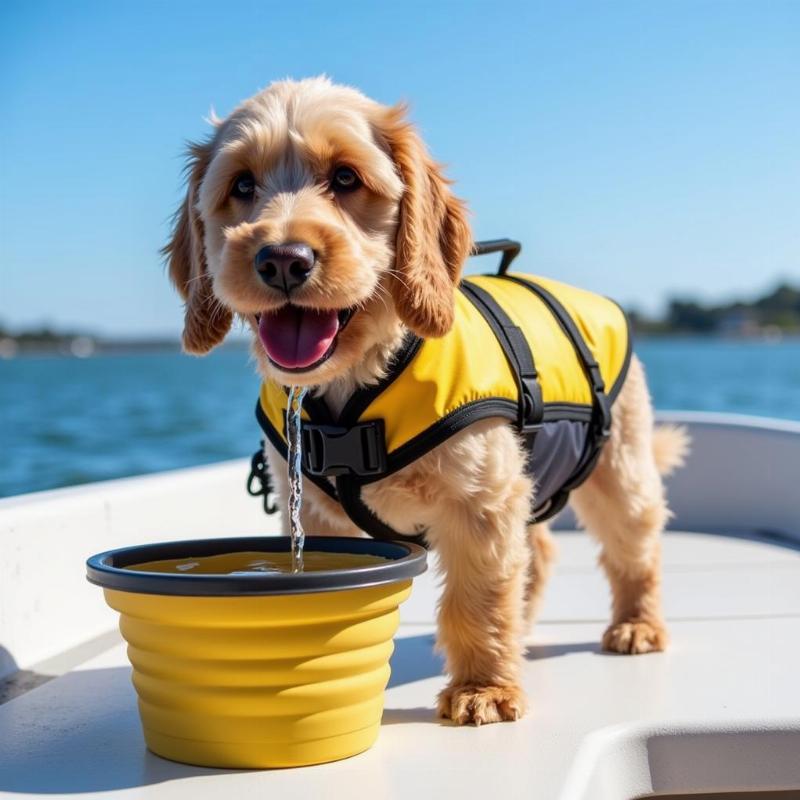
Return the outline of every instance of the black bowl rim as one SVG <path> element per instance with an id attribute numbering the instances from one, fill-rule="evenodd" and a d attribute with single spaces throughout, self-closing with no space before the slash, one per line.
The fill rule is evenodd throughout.
<path id="1" fill-rule="evenodd" d="M 114 549 L 91 556 L 86 563 L 87 581 L 104 588 L 133 593 L 181 596 L 214 596 L 218 597 L 301 594 L 337 591 L 369 587 L 412 579 L 427 569 L 426 550 L 419 545 L 400 541 L 389 542 L 347 537 L 308 536 L 305 543 L 306 552 L 316 551 L 375 555 L 390 559 L 386 562 L 347 570 L 318 571 L 303 573 L 274 573 L 243 575 L 197 575 L 132 571 L 125 567 L 157 560 L 201 557 L 241 551 L 289 552 L 291 539 L 287 536 L 261 536 L 184 540 L 147 544 Z"/>

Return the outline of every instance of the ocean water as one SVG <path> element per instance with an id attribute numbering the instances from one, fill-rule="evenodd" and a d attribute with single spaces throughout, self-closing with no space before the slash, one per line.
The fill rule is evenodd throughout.
<path id="1" fill-rule="evenodd" d="M 0 496 L 195 465 L 251 455 L 259 447 L 260 434 L 254 415 L 259 382 L 245 349 L 226 349 L 198 359 L 178 354 L 100 356 L 86 359 L 24 358 L 0 362 Z M 763 342 L 685 339 L 643 340 L 635 348 L 645 365 L 657 409 L 723 411 L 800 420 L 800 341 Z"/>

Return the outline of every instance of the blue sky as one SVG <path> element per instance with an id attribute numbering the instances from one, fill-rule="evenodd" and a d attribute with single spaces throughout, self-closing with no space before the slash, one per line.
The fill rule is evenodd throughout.
<path id="1" fill-rule="evenodd" d="M 405 98 L 435 157 L 445 162 L 472 210 L 476 238 L 510 236 L 522 240 L 525 268 L 605 292 L 628 304 L 658 311 L 668 294 L 690 294 L 713 299 L 756 293 L 782 279 L 800 280 L 800 3 L 774 1 L 534 3 L 290 3 L 196 2 L 4 2 L 0 17 L 0 321 L 17 327 L 45 322 L 115 334 L 173 334 L 180 330 L 180 303 L 166 281 L 158 253 L 180 194 L 183 141 L 206 134 L 204 119 L 212 105 L 222 115 L 272 79 L 326 73 L 388 103 Z"/>

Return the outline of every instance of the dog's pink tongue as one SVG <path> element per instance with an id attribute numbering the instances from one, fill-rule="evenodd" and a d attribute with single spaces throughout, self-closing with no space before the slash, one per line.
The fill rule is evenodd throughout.
<path id="1" fill-rule="evenodd" d="M 335 338 L 339 327 L 337 311 L 320 311 L 287 305 L 274 313 L 262 314 L 259 325 L 259 336 L 269 357 L 280 366 L 289 369 L 300 369 L 310 366 L 322 358 L 329 349 Z"/>

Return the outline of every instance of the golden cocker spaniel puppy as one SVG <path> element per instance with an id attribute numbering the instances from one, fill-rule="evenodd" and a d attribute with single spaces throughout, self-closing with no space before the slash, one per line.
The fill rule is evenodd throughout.
<path id="1" fill-rule="evenodd" d="M 217 122 L 210 140 L 191 147 L 187 192 L 167 252 L 171 277 L 186 302 L 184 349 L 202 355 L 222 341 L 236 316 L 253 331 L 253 353 L 261 374 L 284 385 L 313 385 L 336 414 L 355 388 L 379 380 L 408 329 L 422 337 L 442 337 L 454 322 L 454 293 L 472 243 L 466 211 L 400 107 L 386 107 L 351 89 L 320 78 L 275 83 L 239 106 L 227 119 Z M 555 552 L 546 524 L 528 524 L 532 489 L 517 436 L 506 419 L 488 419 L 471 426 L 399 472 L 364 488 L 364 500 L 385 522 L 402 531 L 411 519 L 423 523 L 445 577 L 438 613 L 439 639 L 450 680 L 438 701 L 439 715 L 464 724 L 516 719 L 524 713 L 525 697 L 520 685 L 521 638 L 532 618 Z M 660 601 L 660 534 L 669 515 L 660 475 L 679 463 L 686 444 L 679 430 L 655 429 L 642 367 L 634 356 L 623 388 L 615 402 L 611 436 L 592 475 L 570 498 L 579 519 L 602 543 L 601 562 L 612 587 L 613 619 L 603 638 L 603 648 L 623 654 L 662 650 L 667 640 Z M 303 512 L 303 528 L 315 534 L 358 535 L 337 502 L 307 482 Z M 270 451 L 271 468 L 286 496 L 286 463 Z M 266 247 L 268 269 L 256 269 Z"/>

